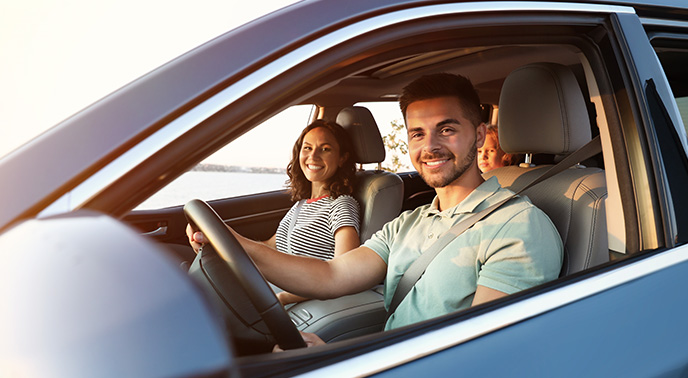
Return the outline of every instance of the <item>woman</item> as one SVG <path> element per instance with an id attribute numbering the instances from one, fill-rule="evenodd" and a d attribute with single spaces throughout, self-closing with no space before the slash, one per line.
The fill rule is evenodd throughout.
<path id="1" fill-rule="evenodd" d="M 497 125 L 488 125 L 486 135 L 485 141 L 482 147 L 477 149 L 479 169 L 484 173 L 493 169 L 511 165 L 517 164 L 520 159 L 520 155 L 504 153 L 499 144 Z"/>
<path id="2" fill-rule="evenodd" d="M 359 246 L 359 203 L 351 196 L 355 174 L 355 164 L 351 144 L 345 130 L 336 123 L 317 120 L 303 130 L 293 147 L 292 158 L 287 168 L 288 179 L 292 200 L 297 201 L 281 221 L 274 236 L 264 242 L 256 242 L 242 237 L 230 228 L 245 249 L 256 248 L 267 246 L 281 252 L 327 260 L 341 255 Z M 193 234 L 187 225 L 187 233 L 191 244 L 196 252 L 205 239 L 200 232 Z M 286 292 L 279 292 L 278 297 L 282 304 L 297 302 L 306 299 Z"/>

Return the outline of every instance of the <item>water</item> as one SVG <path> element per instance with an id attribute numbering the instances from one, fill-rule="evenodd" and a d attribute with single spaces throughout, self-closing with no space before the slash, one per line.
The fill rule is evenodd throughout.
<path id="1" fill-rule="evenodd" d="M 189 171 L 184 174 L 139 205 L 135 210 L 154 209 L 172 206 L 182 205 L 192 199 L 212 200 L 283 189 L 285 188 L 285 182 L 289 177 L 285 174 L 259 173 Z"/>

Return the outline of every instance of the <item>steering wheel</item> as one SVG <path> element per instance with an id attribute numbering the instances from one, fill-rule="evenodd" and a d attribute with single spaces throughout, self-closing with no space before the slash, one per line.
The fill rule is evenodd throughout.
<path id="1" fill-rule="evenodd" d="M 184 212 L 192 228 L 196 231 L 201 231 L 217 253 L 227 265 L 228 271 L 240 285 L 253 307 L 258 313 L 280 347 L 285 350 L 306 347 L 305 343 L 299 332 L 270 287 L 249 256 L 215 211 L 204 201 L 195 199 L 188 202 L 184 207 Z"/>

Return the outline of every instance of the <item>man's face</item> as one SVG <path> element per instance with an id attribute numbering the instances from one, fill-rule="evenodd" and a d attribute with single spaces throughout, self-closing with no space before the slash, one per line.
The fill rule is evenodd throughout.
<path id="1" fill-rule="evenodd" d="M 441 97 L 412 103 L 407 107 L 406 116 L 410 156 L 414 166 L 426 183 L 433 188 L 442 188 L 456 181 L 466 172 L 472 169 L 477 171 L 476 150 L 484 143 L 484 125 L 478 128 L 465 117 L 459 101 L 450 97 Z"/>

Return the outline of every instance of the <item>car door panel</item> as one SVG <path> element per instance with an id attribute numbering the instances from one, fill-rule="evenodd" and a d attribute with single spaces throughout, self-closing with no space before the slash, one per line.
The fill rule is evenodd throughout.
<path id="1" fill-rule="evenodd" d="M 280 221 L 286 214 L 293 204 L 287 191 L 274 191 L 210 201 L 207 201 L 226 223 L 241 234 L 254 240 L 266 240 L 273 236 Z M 189 253 L 188 244 L 185 232 L 187 222 L 183 212 L 183 205 L 159 209 L 134 211 L 125 217 L 124 221 L 139 230 L 142 234 L 168 246 L 173 252 L 184 260 L 193 259 L 193 254 Z M 399 175 L 404 183 L 404 200 L 402 211 L 409 210 L 428 203 L 435 197 L 435 191 L 426 184 L 417 172 L 408 172 Z"/>
<path id="2" fill-rule="evenodd" d="M 241 234 L 255 240 L 267 240 L 274 234 L 280 221 L 292 205 L 287 191 L 273 191 L 269 192 L 211 201 L 207 201 L 225 222 Z M 167 245 L 185 260 L 194 256 L 178 246 L 188 247 L 188 242 L 185 232 L 187 221 L 183 213 L 183 205 L 163 209 L 134 211 L 125 217 L 124 221 L 158 242 Z"/>
<path id="3" fill-rule="evenodd" d="M 486 335 L 435 354 L 400 366 L 375 375 L 381 377 L 411 377 L 432 370 L 435 376 L 455 375 L 458 365 L 465 376 L 526 376 L 530 377 L 633 376 L 643 377 L 658 376 L 684 376 L 688 370 L 688 362 L 685 358 L 685 342 L 688 332 L 683 319 L 688 308 L 685 301 L 661 299 L 682 295 L 682 282 L 686 283 L 687 262 L 650 274 L 628 283 Z M 658 294 L 657 288 L 666 288 L 666 297 Z M 560 353 L 548 353 L 558 349 Z M 500 363 L 489 363 L 497 359 Z"/>

